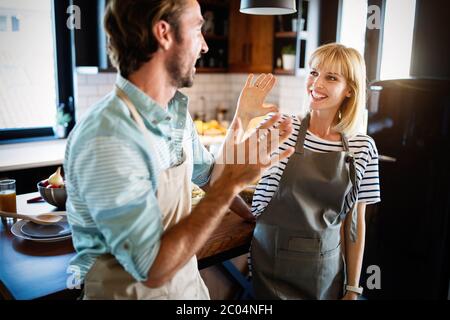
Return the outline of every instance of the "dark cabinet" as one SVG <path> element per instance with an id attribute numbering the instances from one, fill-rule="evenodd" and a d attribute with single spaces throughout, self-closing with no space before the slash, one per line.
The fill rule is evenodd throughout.
<path id="1" fill-rule="evenodd" d="M 106 35 L 103 28 L 103 18 L 107 1 L 108 0 L 73 0 L 73 4 L 80 8 L 81 16 L 81 28 L 74 30 L 75 49 L 76 57 L 76 67 L 97 67 L 100 69 L 109 69 L 111 66 L 108 60 L 106 46 Z"/>
<path id="2" fill-rule="evenodd" d="M 377 265 L 381 272 L 381 288 L 377 290 L 366 290 L 365 295 L 370 299 L 448 299 L 450 275 L 450 99 L 450 81 L 434 79 L 403 79 L 376 82 L 369 86 L 369 113 L 368 134 L 374 138 L 379 153 L 380 171 L 381 202 L 377 204 L 368 224 L 364 262 L 361 284 L 365 284 L 366 270 L 370 265 Z"/>
<path id="3" fill-rule="evenodd" d="M 209 48 L 209 51 L 199 59 L 196 65 L 197 72 L 202 73 L 213 73 L 226 72 L 228 65 L 228 54 L 229 8 L 227 1 L 209 0 L 200 0 L 199 2 L 205 22 L 202 29 L 202 32 Z"/>
<path id="4" fill-rule="evenodd" d="M 259 16 L 243 14 L 239 12 L 240 0 L 230 0 L 230 13 L 229 64 L 229 72 L 252 72 L 256 73 L 263 72 L 272 72 L 273 50 L 273 30 L 274 20 L 273 16 Z"/>

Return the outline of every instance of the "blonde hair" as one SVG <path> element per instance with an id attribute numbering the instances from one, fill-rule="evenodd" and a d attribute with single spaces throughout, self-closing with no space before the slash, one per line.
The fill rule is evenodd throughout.
<path id="1" fill-rule="evenodd" d="M 309 67 L 325 67 L 332 66 L 337 69 L 340 74 L 346 79 L 347 84 L 351 91 L 351 96 L 345 99 L 336 115 L 333 129 L 338 132 L 351 136 L 357 133 L 359 123 L 362 119 L 362 116 L 366 101 L 366 69 L 364 60 L 360 53 L 355 49 L 347 47 L 343 45 L 335 43 L 330 43 L 317 48 L 310 57 Z"/>

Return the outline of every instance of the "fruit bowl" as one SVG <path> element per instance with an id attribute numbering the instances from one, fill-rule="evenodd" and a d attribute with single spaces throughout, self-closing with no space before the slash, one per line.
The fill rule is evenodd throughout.
<path id="1" fill-rule="evenodd" d="M 48 203 L 60 209 L 65 209 L 67 195 L 65 187 L 55 188 L 50 188 L 46 187 L 47 183 L 47 180 L 41 180 L 37 185 L 38 190 L 42 198 Z"/>

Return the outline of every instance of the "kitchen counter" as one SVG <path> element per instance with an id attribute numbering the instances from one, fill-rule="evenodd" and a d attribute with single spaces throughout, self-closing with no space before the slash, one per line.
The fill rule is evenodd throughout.
<path id="1" fill-rule="evenodd" d="M 75 254 L 71 239 L 52 243 L 42 243 L 25 240 L 14 237 L 10 231 L 12 221 L 5 224 L 0 224 L 0 298 L 11 299 L 28 299 L 49 298 L 74 299 L 80 294 L 78 290 L 68 290 L 65 283 L 70 275 L 67 271 L 68 263 Z M 213 234 L 202 249 L 197 254 L 199 269 L 223 262 L 234 257 L 239 256 L 247 252 L 250 244 L 254 225 L 246 222 L 232 212 L 227 212 L 220 226 Z M 17 196 L 17 208 L 20 213 L 35 214 L 57 210 L 52 206 L 46 203 L 39 203 L 27 204 L 25 200 L 38 196 L 37 192 Z"/>
<path id="2" fill-rule="evenodd" d="M 0 145 L 0 172 L 4 172 L 18 170 L 61 165 L 63 164 L 66 145 L 66 139 L 58 139 L 56 140 L 22 143 L 8 144 Z M 208 147 L 216 145 L 221 145 L 224 139 L 224 136 L 200 136 L 201 143 Z"/>
<path id="3" fill-rule="evenodd" d="M 57 165 L 61 165 L 63 162 L 66 144 L 66 139 L 60 139 L 56 140 L 21 143 L 0 145 L 0 172 L 34 168 Z"/>

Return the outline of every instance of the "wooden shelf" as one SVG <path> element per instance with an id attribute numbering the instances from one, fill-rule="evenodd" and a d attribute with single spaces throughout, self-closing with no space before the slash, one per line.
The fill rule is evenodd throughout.
<path id="1" fill-rule="evenodd" d="M 297 34 L 298 33 L 290 31 L 288 32 L 276 32 L 275 34 L 275 38 L 296 38 Z"/>
<path id="2" fill-rule="evenodd" d="M 295 75 L 295 70 L 288 70 L 280 68 L 275 68 L 273 72 L 274 74 L 283 75 Z"/>
<path id="3" fill-rule="evenodd" d="M 227 68 L 220 68 L 202 67 L 197 67 L 196 70 L 197 73 L 225 73 L 227 72 Z"/>

